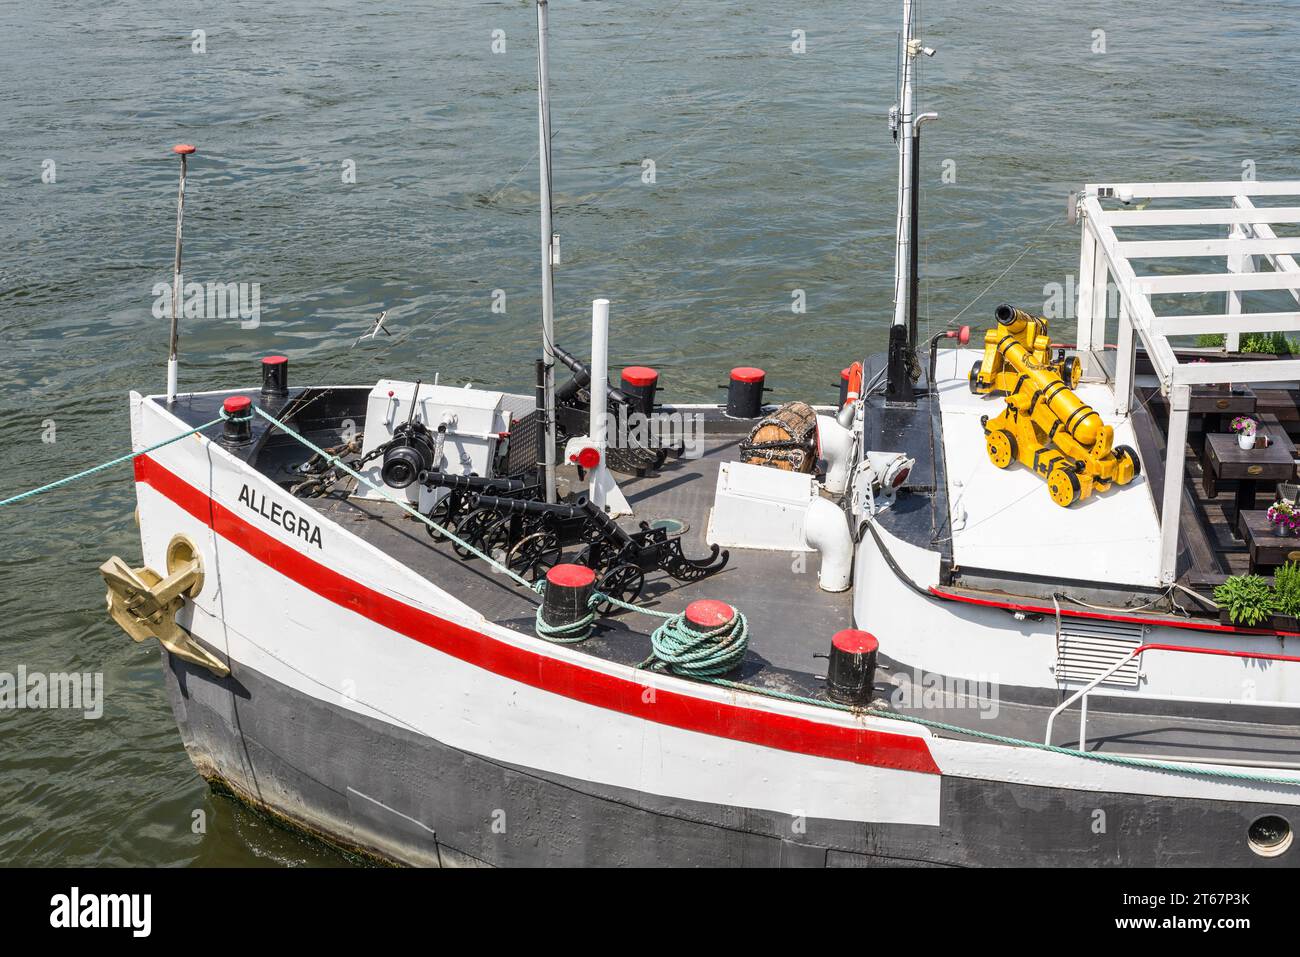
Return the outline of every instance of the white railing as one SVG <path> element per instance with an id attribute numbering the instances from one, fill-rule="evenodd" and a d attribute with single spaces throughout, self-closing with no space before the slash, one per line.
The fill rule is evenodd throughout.
<path id="1" fill-rule="evenodd" d="M 1100 684 L 1108 679 L 1130 661 L 1141 656 L 1147 651 L 1161 651 L 1300 663 L 1300 657 L 1166 644 L 1150 643 L 1137 647 L 1054 709 L 1048 717 L 1044 743 L 1051 744 L 1053 726 L 1057 716 L 1075 702 L 1082 700 L 1080 718 L 1078 746 L 1079 750 L 1086 750 L 1087 703 L 1089 694 Z"/>
<path id="2" fill-rule="evenodd" d="M 1245 383 L 1300 379 L 1300 359 L 1180 363 L 1167 337 L 1221 332 L 1230 351 L 1238 346 L 1240 332 L 1300 331 L 1300 312 L 1242 312 L 1242 293 L 1255 290 L 1283 290 L 1300 303 L 1300 238 L 1277 236 L 1272 225 L 1300 223 L 1300 206 L 1257 207 L 1251 197 L 1300 197 L 1300 182 L 1233 182 L 1087 185 L 1077 204 L 1083 224 L 1077 309 L 1079 350 L 1096 358 L 1103 351 L 1111 283 L 1118 292 L 1118 323 L 1114 384 L 1117 411 L 1124 416 L 1133 408 L 1136 344 L 1141 341 L 1170 405 L 1168 449 L 1182 449 L 1185 444 L 1191 386 L 1218 383 Z M 1175 581 L 1179 516 L 1183 474 L 1177 456 L 1170 456 L 1161 501 L 1161 581 L 1167 585 Z M 1179 293 L 1224 293 L 1223 312 L 1212 315 L 1157 315 L 1150 297 Z M 1225 258 L 1226 271 L 1137 277 L 1130 260 L 1186 258 Z M 1228 226 L 1227 238 L 1179 239 L 1118 239 L 1115 230 L 1167 226 Z M 1219 199 L 1228 205 L 1191 209 L 1102 209 L 1103 199 L 1128 203 L 1161 199 Z M 1259 271 L 1260 259 L 1273 270 Z"/>

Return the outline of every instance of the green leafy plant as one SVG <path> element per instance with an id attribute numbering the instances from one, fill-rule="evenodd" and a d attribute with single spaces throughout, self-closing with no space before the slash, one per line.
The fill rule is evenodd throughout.
<path id="1" fill-rule="evenodd" d="M 1274 608 L 1277 613 L 1293 617 L 1300 617 L 1300 564 L 1289 561 L 1277 569 L 1274 576 Z"/>
<path id="2" fill-rule="evenodd" d="M 1300 343 L 1281 332 L 1248 333 L 1240 339 L 1239 352 L 1275 355 L 1300 352 Z M 1200 348 L 1222 348 L 1225 344 L 1225 336 L 1221 333 L 1203 333 L 1196 337 L 1196 346 Z"/>
<path id="3" fill-rule="evenodd" d="M 1237 575 L 1228 578 L 1214 590 L 1214 599 L 1228 614 L 1229 620 L 1235 624 L 1254 626 L 1268 617 L 1275 607 L 1275 592 L 1266 579 L 1257 575 Z"/>
<path id="4" fill-rule="evenodd" d="M 1279 331 L 1273 332 L 1251 333 L 1244 336 L 1240 343 L 1240 351 L 1247 353 L 1253 353 L 1275 355 L 1290 353 L 1294 351 L 1294 343 L 1283 333 Z"/>

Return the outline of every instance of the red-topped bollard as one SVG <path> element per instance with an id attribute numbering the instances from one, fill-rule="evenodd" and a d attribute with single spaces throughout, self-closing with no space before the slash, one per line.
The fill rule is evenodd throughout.
<path id="1" fill-rule="evenodd" d="M 762 409 L 762 396 L 765 390 L 765 371 L 755 367 L 738 367 L 731 370 L 728 389 L 727 415 L 734 418 L 752 419 L 760 417 Z"/>
<path id="2" fill-rule="evenodd" d="M 223 443 L 230 446 L 237 446 L 247 444 L 252 441 L 252 403 L 250 397 L 241 395 L 228 397 L 224 401 L 222 409 L 225 416 L 223 432 Z"/>
<path id="3" fill-rule="evenodd" d="M 727 603 L 711 599 L 700 599 L 690 603 L 684 611 L 685 625 L 696 633 L 712 631 L 729 624 L 734 620 L 735 610 Z"/>
<path id="4" fill-rule="evenodd" d="M 878 647 L 878 640 L 866 631 L 846 628 L 833 635 L 827 678 L 827 688 L 830 699 L 843 703 L 866 706 L 870 701 L 875 681 L 875 672 Z"/>
<path id="5" fill-rule="evenodd" d="M 262 379 L 261 394 L 268 398 L 288 398 L 288 361 L 287 357 L 280 355 L 265 356 L 261 361 Z"/>
<path id="6" fill-rule="evenodd" d="M 621 376 L 621 389 L 636 410 L 647 416 L 653 413 L 659 374 L 654 368 L 640 366 L 634 366 L 623 369 Z"/>
<path id="7" fill-rule="evenodd" d="M 839 386 L 839 397 L 837 407 L 842 408 L 848 400 L 848 393 L 852 370 L 846 367 L 841 372 Z"/>
<path id="8" fill-rule="evenodd" d="M 742 664 L 747 648 L 747 632 L 742 615 L 726 602 L 709 599 L 692 601 L 683 612 L 678 626 L 669 625 L 652 635 L 651 642 L 656 657 L 663 661 L 673 673 L 698 677 L 714 677 L 733 671 Z"/>
<path id="9" fill-rule="evenodd" d="M 562 563 L 554 566 L 547 572 L 542 611 L 542 619 L 549 628 L 557 630 L 574 625 L 590 614 L 589 602 L 594 589 L 597 574 L 590 568 L 576 564 Z"/>

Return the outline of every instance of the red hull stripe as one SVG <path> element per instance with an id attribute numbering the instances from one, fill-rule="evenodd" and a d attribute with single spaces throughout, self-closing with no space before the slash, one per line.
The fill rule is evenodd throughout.
<path id="1" fill-rule="evenodd" d="M 247 521 L 145 455 L 135 459 L 136 481 L 145 483 L 254 558 L 303 587 L 386 628 L 503 677 L 594 706 L 681 729 L 817 757 L 916 772 L 940 774 L 924 738 L 824 723 L 705 699 L 660 688 L 655 690 L 651 702 L 645 685 L 534 652 L 466 628 L 400 602 L 305 556 Z"/>
<path id="2" fill-rule="evenodd" d="M 1228 626 L 1216 622 L 1181 619 L 1145 617 L 1062 608 L 1059 613 L 1064 617 L 1080 618 L 1142 624 L 1154 627 L 1165 627 L 1250 636 L 1274 636 L 1287 637 L 1298 636 L 1295 632 Z M 1056 608 L 1049 606 L 1041 606 L 1020 602 L 990 600 L 947 591 L 931 586 L 928 591 L 933 595 L 946 600 L 1013 611 L 1056 616 Z"/>

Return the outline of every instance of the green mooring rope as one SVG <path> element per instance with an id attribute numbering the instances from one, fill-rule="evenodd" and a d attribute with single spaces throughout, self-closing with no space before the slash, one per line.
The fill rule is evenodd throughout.
<path id="1" fill-rule="evenodd" d="M 906 714 L 861 708 L 737 682 L 718 677 L 738 665 L 744 654 L 748 636 L 747 622 L 738 610 L 731 624 L 708 634 L 711 647 L 697 634 L 684 635 L 684 616 L 637 606 L 596 591 L 591 597 L 589 608 L 604 602 L 635 612 L 666 619 L 650 638 L 654 653 L 637 667 L 646 668 L 664 665 L 675 674 L 721 687 L 791 702 L 913 724 L 940 731 L 1016 747 L 1021 747 L 1122 766 L 1194 776 L 1294 787 L 1300 784 L 1300 780 L 1217 768 L 1194 768 L 1174 763 L 1078 750 L 1005 736 Z M 535 592 L 544 591 L 544 580 L 534 585 L 498 561 L 458 537 L 405 503 L 396 499 L 280 421 L 258 408 L 256 412 L 286 433 L 417 518 Z M 572 625 L 557 628 L 542 622 L 540 606 L 536 618 L 539 636 L 557 643 L 573 644 L 588 638 L 595 619 L 594 611 Z"/>
<path id="2" fill-rule="evenodd" d="M 711 679 L 735 669 L 741 662 L 748 646 L 748 627 L 746 617 L 731 605 L 733 614 L 731 620 L 715 628 L 696 632 L 686 625 L 684 613 L 672 616 L 655 630 L 650 637 L 653 653 L 640 667 L 664 665 L 673 673 L 685 677 Z"/>
<path id="3" fill-rule="evenodd" d="M 136 452 L 132 452 L 45 485 L 23 492 L 0 501 L 0 506 L 12 504 L 68 484 L 77 480 L 97 473 L 169 445 L 221 422 L 223 418 L 217 418 L 205 424 L 189 430 Z"/>

